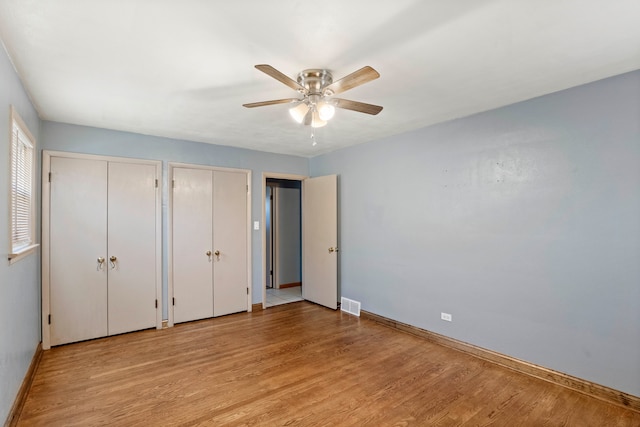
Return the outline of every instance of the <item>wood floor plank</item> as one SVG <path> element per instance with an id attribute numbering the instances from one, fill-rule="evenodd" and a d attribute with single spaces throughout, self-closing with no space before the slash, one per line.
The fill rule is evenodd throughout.
<path id="1" fill-rule="evenodd" d="M 18 422 L 19 426 L 84 426 L 99 425 L 122 426 L 209 426 L 232 425 L 257 426 L 425 426 L 616 426 L 623 427 L 640 426 L 640 413 L 525 375 L 472 356 L 387 327 L 378 323 L 304 302 L 300 302 L 249 313 L 244 313 L 177 325 L 169 329 L 144 331 L 58 347 L 44 352 Z"/>

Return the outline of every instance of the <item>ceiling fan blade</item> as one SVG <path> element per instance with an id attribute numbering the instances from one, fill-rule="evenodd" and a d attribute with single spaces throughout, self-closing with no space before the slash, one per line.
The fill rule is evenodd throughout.
<path id="1" fill-rule="evenodd" d="M 338 94 L 376 79 L 381 76 L 376 70 L 369 66 L 366 66 L 358 70 L 327 86 L 324 91 L 330 90 L 334 94 Z"/>
<path id="2" fill-rule="evenodd" d="M 271 66 L 266 64 L 259 64 L 254 67 L 275 79 L 283 83 L 293 89 L 298 91 L 302 93 L 306 93 L 306 89 L 294 80 L 277 70 Z"/>
<path id="3" fill-rule="evenodd" d="M 380 106 L 349 100 L 337 98 L 333 98 L 332 102 L 336 107 L 373 115 L 377 115 L 384 107 Z"/>
<path id="4" fill-rule="evenodd" d="M 291 103 L 299 101 L 299 99 L 295 98 L 286 98 L 288 99 L 283 99 L 267 101 L 257 102 L 253 103 L 243 104 L 244 107 L 251 108 L 278 104 Z"/>

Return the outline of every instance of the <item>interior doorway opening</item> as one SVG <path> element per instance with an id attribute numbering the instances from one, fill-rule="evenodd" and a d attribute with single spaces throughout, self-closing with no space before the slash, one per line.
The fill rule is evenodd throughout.
<path id="1" fill-rule="evenodd" d="M 268 307 L 302 300 L 302 263 L 301 180 L 278 178 L 265 178 L 265 187 L 264 209 L 265 213 L 265 267 L 264 271 L 265 295 L 263 306 Z"/>
<path id="2" fill-rule="evenodd" d="M 301 243 L 301 299 L 322 305 L 333 310 L 337 309 L 338 301 L 338 175 L 319 176 L 312 178 L 300 175 L 272 173 L 263 172 L 262 189 L 262 272 L 272 271 L 267 269 L 266 201 L 267 179 L 279 179 L 296 181 L 300 183 L 300 194 L 301 200 L 299 220 L 301 225 L 300 239 Z M 267 309 L 267 276 L 261 273 L 263 282 L 262 307 Z M 278 282 L 277 260 L 276 268 L 273 274 L 274 280 L 273 285 L 277 290 L 277 283 L 287 283 L 286 279 Z M 278 253 L 276 242 L 276 249 L 272 252 Z M 275 220 L 276 214 L 272 214 Z"/>

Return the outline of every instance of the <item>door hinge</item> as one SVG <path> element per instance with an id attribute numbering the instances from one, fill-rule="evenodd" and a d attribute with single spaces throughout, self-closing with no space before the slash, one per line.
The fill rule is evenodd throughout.
<path id="1" fill-rule="evenodd" d="M 48 323 L 50 326 L 51 322 L 51 316 L 49 313 L 48 318 Z"/>
<path id="2" fill-rule="evenodd" d="M 155 188 L 158 188 L 158 179 L 155 179 Z"/>
<path id="3" fill-rule="evenodd" d="M 246 186 L 246 188 L 247 194 L 249 192 L 249 188 L 247 184 Z"/>
<path id="4" fill-rule="evenodd" d="M 156 298 L 155 303 L 155 307 L 157 310 L 158 306 L 158 301 Z"/>
<path id="5" fill-rule="evenodd" d="M 172 305 L 175 306 L 175 297 L 173 297 L 172 300 Z"/>
<path id="6" fill-rule="evenodd" d="M 172 180 L 172 188 L 176 189 L 175 188 L 175 180 Z"/>
<path id="7" fill-rule="evenodd" d="M 51 182 L 52 174 L 50 171 L 48 174 L 48 182 Z"/>
<path id="8" fill-rule="evenodd" d="M 249 289 L 247 286 L 247 296 L 249 293 Z"/>
<path id="9" fill-rule="evenodd" d="M 271 269 L 269 273 L 271 275 L 273 275 L 273 271 Z"/>

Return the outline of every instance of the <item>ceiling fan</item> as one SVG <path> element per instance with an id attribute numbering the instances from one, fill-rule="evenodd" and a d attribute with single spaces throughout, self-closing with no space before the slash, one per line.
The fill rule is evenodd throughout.
<path id="1" fill-rule="evenodd" d="M 243 104 L 244 107 L 251 108 L 272 105 L 290 103 L 296 104 L 289 111 L 292 117 L 299 123 L 310 125 L 315 128 L 324 126 L 334 115 L 335 107 L 373 115 L 378 114 L 384 107 L 340 98 L 334 98 L 333 96 L 378 78 L 380 74 L 370 66 L 366 66 L 334 82 L 331 72 L 325 69 L 307 69 L 299 73 L 296 81 L 267 64 L 254 65 L 259 70 L 297 91 L 303 98 L 290 98 Z"/>

